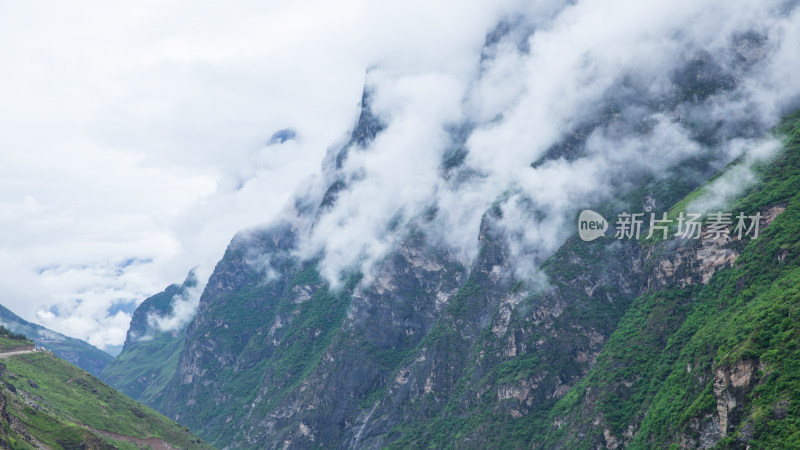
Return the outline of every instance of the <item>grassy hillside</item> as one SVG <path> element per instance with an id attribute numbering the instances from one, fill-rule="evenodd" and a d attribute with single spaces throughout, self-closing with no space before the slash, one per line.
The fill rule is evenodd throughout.
<path id="1" fill-rule="evenodd" d="M 780 130 L 788 137 L 784 153 L 756 169 L 762 181 L 742 194 L 729 211 L 778 217 L 755 239 L 735 242 L 600 239 L 586 244 L 574 236 L 541 266 L 549 280 L 546 289 L 530 286 L 510 275 L 517 261 L 493 223 L 504 213 L 500 202 L 485 215 L 479 239 L 482 248 L 468 273 L 444 251 L 428 245 L 424 233 L 411 232 L 394 253 L 376 267 L 375 281 L 356 288 L 353 280 L 338 291 L 330 290 L 312 262 L 300 264 L 294 258 L 294 227 L 285 224 L 235 237 L 204 291 L 195 320 L 187 327 L 182 349 L 164 335 L 150 333 L 145 307 L 138 309 L 128 337 L 147 336 L 145 340 L 128 339 L 114 376 L 139 396 L 218 445 L 305 448 L 585 448 L 740 447 L 783 448 L 797 446 L 800 381 L 797 288 L 800 277 L 800 115 L 789 117 Z M 637 180 L 636 187 L 597 209 L 607 218 L 621 209 L 640 212 L 646 203 L 675 214 L 703 193 L 692 189 L 713 175 L 718 165 L 696 159 L 662 177 Z M 152 306 L 162 313 L 175 294 L 167 290 Z M 267 255 L 275 276 L 264 277 L 263 259 L 252 256 Z"/>
<path id="2" fill-rule="evenodd" d="M 123 349 L 116 359 L 106 366 L 99 376 L 102 380 L 130 397 L 148 404 L 153 404 L 155 400 L 175 371 L 185 337 L 185 324 L 180 330 L 170 331 L 163 331 L 153 321 L 154 317 L 167 317 L 173 314 L 175 299 L 189 295 L 189 290 L 197 285 L 195 274 L 191 271 L 182 285 L 173 285 L 143 301 L 134 313 L 131 322 Z"/>
<path id="3" fill-rule="evenodd" d="M 34 351 L 31 341 L 7 333 L 0 337 L 0 374 L 0 446 L 16 449 L 29 449 L 43 446 L 56 449 L 92 448 L 97 449 L 138 449 L 168 444 L 174 448 L 201 449 L 210 447 L 191 434 L 187 429 L 105 385 L 93 376 L 45 351 Z M 24 354 L 6 355 L 8 351 L 30 351 Z"/>
<path id="4" fill-rule="evenodd" d="M 152 403 L 158 394 L 173 375 L 177 365 L 178 357 L 182 348 L 185 335 L 185 331 L 174 336 L 170 333 L 158 333 L 148 340 L 140 341 L 126 349 L 102 372 L 102 379 L 126 395 L 145 403 Z"/>
<path id="5" fill-rule="evenodd" d="M 735 264 L 716 273 L 706 285 L 673 286 L 643 295 L 633 303 L 587 377 L 556 405 L 550 417 L 551 427 L 542 447 L 587 448 L 625 446 L 632 448 L 698 447 L 737 448 L 800 448 L 800 242 L 800 113 L 787 118 L 779 130 L 786 136 L 785 150 L 773 162 L 756 168 L 762 181 L 731 205 L 731 210 L 748 213 L 786 207 L 757 239 L 737 243 L 741 252 Z"/>
<path id="6" fill-rule="evenodd" d="M 36 345 L 43 347 L 65 360 L 95 375 L 99 375 L 106 365 L 114 359 L 111 355 L 81 340 L 69 337 L 55 332 L 37 324 L 26 321 L 0 304 L 0 324 L 10 330 L 23 335 L 33 340 Z"/>

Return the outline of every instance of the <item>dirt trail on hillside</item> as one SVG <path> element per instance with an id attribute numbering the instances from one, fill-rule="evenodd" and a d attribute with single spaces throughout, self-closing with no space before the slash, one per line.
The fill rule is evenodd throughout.
<path id="1" fill-rule="evenodd" d="M 92 432 L 112 439 L 129 442 L 141 447 L 149 446 L 153 450 L 177 450 L 177 449 L 164 440 L 155 437 L 143 438 L 138 438 L 98 429 L 81 424 L 81 426 Z M 5 352 L 0 352 L 0 359 L 4 359 L 16 355 L 34 353 L 38 351 L 34 347 L 21 350 L 16 350 Z"/>
<path id="2" fill-rule="evenodd" d="M 4 359 L 10 356 L 22 354 L 34 353 L 36 350 L 32 348 L 31 349 L 19 350 L 12 351 L 8 352 L 4 352 L 0 353 L 0 359 Z"/>

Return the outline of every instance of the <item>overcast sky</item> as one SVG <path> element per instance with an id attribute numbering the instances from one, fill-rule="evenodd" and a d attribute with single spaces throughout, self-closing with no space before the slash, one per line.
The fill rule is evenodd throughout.
<path id="1" fill-rule="evenodd" d="M 203 283 L 236 231 L 271 221 L 300 186 L 328 187 L 320 167 L 327 150 L 345 141 L 355 122 L 364 83 L 373 89 L 374 108 L 388 128 L 366 151 L 352 153 L 341 173 L 355 181 L 300 244 L 299 255 L 322 256 L 322 273 L 331 281 L 357 263 L 365 273 L 402 237 L 386 231 L 398 218 L 405 225 L 435 203 L 441 210 L 428 232 L 469 262 L 476 249 L 481 214 L 503 193 L 503 223 L 520 267 L 539 260 L 564 242 L 575 206 L 596 199 L 634 173 L 656 173 L 701 151 L 711 151 L 720 164 L 765 145 L 740 130 L 769 128 L 800 95 L 800 18 L 791 0 L 703 0 L 470 0 L 402 0 L 184 1 L 30 0 L 0 3 L 0 302 L 24 318 L 113 352 L 123 343 L 132 311 L 145 298 L 180 280 L 195 266 Z M 705 60 L 707 74 L 723 73 L 737 84 L 734 88 L 666 115 L 646 108 L 674 95 L 673 74 L 695 60 Z M 623 99 L 621 120 L 595 129 L 586 141 L 586 158 L 530 167 L 550 146 L 610 99 Z M 451 144 L 444 130 L 452 124 L 471 124 L 465 167 L 477 177 L 461 184 L 442 179 L 440 164 Z M 694 141 L 679 115 L 696 124 L 707 121 L 731 127 L 715 149 L 705 149 Z M 486 35 L 502 19 L 508 19 L 511 32 L 482 53 Z M 297 139 L 267 146 L 276 130 L 295 129 Z M 197 299 L 185 299 L 185 311 L 190 315 Z"/>
<path id="2" fill-rule="evenodd" d="M 179 281 L 197 264 L 206 277 L 236 231 L 271 219 L 302 180 L 319 172 L 326 148 L 343 140 L 356 118 L 367 67 L 378 64 L 407 70 L 459 71 L 474 61 L 486 33 L 504 6 L 489 1 L 460 3 L 455 21 L 452 1 L 315 1 L 138 1 L 134 2 L 35 0 L 0 4 L 0 302 L 24 318 L 107 349 L 122 345 L 133 305 L 170 284 Z M 265 146 L 273 132 L 289 127 L 297 131 L 297 140 L 280 145 Z"/>

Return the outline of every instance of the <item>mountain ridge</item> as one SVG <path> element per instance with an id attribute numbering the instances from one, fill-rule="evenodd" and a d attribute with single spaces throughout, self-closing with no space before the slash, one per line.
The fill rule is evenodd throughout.
<path id="1" fill-rule="evenodd" d="M 147 407 L 124 396 L 101 382 L 95 377 L 45 350 L 35 348 L 34 343 L 23 336 L 0 327 L 0 425 L 0 447 L 16 449 L 50 448 L 55 449 L 82 449 L 195 448 L 210 448 L 187 430 Z"/>
<path id="2" fill-rule="evenodd" d="M 701 430 L 711 420 L 715 385 L 673 384 L 696 416 L 676 417 L 658 386 L 636 392 L 636 401 L 621 397 L 610 386 L 594 415 L 591 395 L 579 393 L 605 369 L 619 343 L 666 345 L 673 329 L 688 323 L 691 296 L 705 291 L 708 304 L 715 288 L 730 290 L 730 272 L 754 253 L 744 243 L 724 244 L 705 238 L 695 242 L 603 238 L 590 243 L 579 240 L 573 218 L 585 207 L 609 218 L 622 211 L 685 212 L 706 185 L 736 167 L 763 177 L 732 200 L 750 215 L 758 211 L 776 221 L 764 225 L 768 242 L 784 227 L 786 211 L 777 212 L 800 178 L 780 162 L 796 153 L 797 115 L 789 115 L 775 134 L 765 133 L 761 122 L 748 115 L 720 119 L 710 115 L 721 95 L 733 93 L 742 79 L 735 70 L 752 70 L 751 64 L 729 66 L 708 53 L 695 49 L 669 74 L 670 89 L 648 96 L 649 86 L 624 78 L 602 93 L 597 109 L 572 121 L 540 156 L 524 164 L 531 174 L 549 175 L 561 167 L 599 165 L 609 158 L 608 182 L 591 194 L 570 191 L 556 211 L 546 209 L 520 186 L 507 186 L 484 208 L 474 235 L 475 254 L 469 259 L 443 239 L 439 221 L 449 208 L 439 196 L 411 211 L 400 209 L 383 228 L 385 252 L 374 258 L 368 254 L 340 271 L 323 249 L 315 253 L 302 246 L 345 201 L 336 219 L 345 224 L 354 211 L 349 195 L 367 176 L 352 160 L 369 155 L 392 125 L 374 112 L 371 91 L 364 89 L 360 116 L 348 142 L 325 156 L 320 184 L 294 198 L 280 217 L 267 226 L 237 233 L 215 268 L 199 300 L 196 317 L 187 326 L 173 375 L 147 402 L 218 446 L 229 448 L 391 448 L 432 447 L 443 448 L 647 446 L 734 446 L 764 439 L 763 431 L 742 434 L 742 407 L 717 420 L 721 431 L 716 434 Z M 474 123 L 447 124 L 442 131 L 447 141 L 438 170 L 442 189 L 481 183 L 487 175 L 469 159 L 467 141 Z M 783 139 L 783 157 L 755 162 L 731 156 L 729 142 L 769 140 Z M 648 152 L 652 136 L 677 127 L 678 141 L 694 151 Z M 740 406 L 754 390 L 735 394 L 731 380 L 738 363 L 709 365 L 720 372 L 719 393 L 728 391 Z M 650 401 L 662 408 L 635 435 L 626 431 Z M 607 138 L 612 145 L 634 142 L 641 153 L 598 153 L 597 141 Z M 657 312 L 651 334 L 635 331 L 649 307 Z M 648 355 L 635 352 L 618 357 L 622 366 L 634 366 Z M 793 438 L 795 408 L 779 406 L 789 416 L 787 438 Z M 707 349 L 697 357 L 713 361 L 717 354 Z M 485 45 L 486 54 L 502 37 L 493 36 Z M 654 354 L 653 365 L 669 364 Z M 529 230 L 541 247 L 528 243 Z"/>
<path id="3" fill-rule="evenodd" d="M 66 336 L 48 329 L 40 325 L 26 321 L 0 304 L 0 325 L 4 326 L 14 332 L 23 334 L 34 341 L 38 346 L 46 348 L 61 358 L 97 376 L 115 357 L 99 349 L 84 341 Z"/>
<path id="4" fill-rule="evenodd" d="M 547 411 L 564 403 L 590 371 L 617 327 L 640 296 L 676 285 L 705 285 L 732 260 L 714 266 L 718 252 L 698 254 L 691 245 L 685 250 L 668 250 L 669 258 L 682 258 L 665 265 L 663 251 L 670 241 L 642 247 L 633 241 L 583 243 L 574 236 L 541 266 L 549 276 L 549 289 L 537 293 L 536 288 L 498 275 L 498 268 L 510 268 L 508 251 L 491 225 L 501 211 L 489 210 L 480 229 L 482 248 L 475 266 L 468 270 L 447 256 L 447 252 L 428 245 L 423 234 L 412 234 L 393 257 L 383 262 L 372 285 L 350 284 L 332 296 L 312 262 L 299 263 L 290 252 L 295 241 L 293 228 L 289 223 L 238 235 L 210 279 L 186 342 L 199 334 L 189 355 L 208 355 L 206 361 L 181 357 L 175 375 L 154 405 L 208 436 L 230 436 L 216 442 L 223 446 L 289 442 L 294 446 L 325 444 L 371 448 L 453 444 L 453 431 L 466 446 L 510 444 L 524 446 L 547 435 Z M 652 180 L 647 188 L 630 197 L 632 204 L 677 204 L 694 193 Z M 297 367 L 296 343 L 313 347 L 317 336 L 326 336 L 325 351 L 305 354 L 312 359 Z M 267 252 L 278 276 L 263 284 L 258 255 Z M 187 397 L 200 404 L 221 406 L 194 417 L 178 399 Z M 443 404 L 418 402 L 438 392 L 452 399 Z M 237 392 L 230 387 L 250 389 L 250 394 L 236 401 Z M 410 306 L 408 319 L 398 321 L 397 313 Z M 318 309 L 343 306 L 341 295 L 349 297 L 347 309 Z M 234 406 L 241 401 L 251 405 L 245 413 Z M 494 400 L 482 400 L 487 389 L 495 391 Z M 332 313 L 335 322 L 313 322 Z M 447 360 L 445 372 L 430 363 Z M 442 304 L 428 300 L 437 296 L 451 299 Z M 235 331 L 244 324 L 252 330 L 243 335 Z M 452 420 L 470 410 L 473 418 Z M 340 391 L 352 393 L 349 401 L 340 397 Z M 205 386 L 191 392 L 180 386 Z M 683 271 L 662 269 L 684 264 Z M 237 343 L 230 341 L 230 336 L 245 336 Z M 290 366 L 271 365 L 277 358 Z M 213 383 L 222 373 L 225 384 Z M 330 390 L 332 379 L 341 387 Z M 349 421 L 346 433 L 338 428 Z M 241 424 L 230 431 L 229 422 Z M 771 220 L 780 215 L 764 213 Z M 431 308 L 422 322 L 424 308 Z M 215 393 L 205 394 L 212 385 Z"/>
<path id="5" fill-rule="evenodd" d="M 147 403 L 154 400 L 166 381 L 175 371 L 177 364 L 177 356 L 183 347 L 187 324 L 178 325 L 172 330 L 162 330 L 156 320 L 175 315 L 175 299 L 183 299 L 190 295 L 190 291 L 198 287 L 198 282 L 195 274 L 192 270 L 181 285 L 174 284 L 169 286 L 162 292 L 145 299 L 134 312 L 122 351 L 98 376 L 102 380 L 132 398 Z"/>

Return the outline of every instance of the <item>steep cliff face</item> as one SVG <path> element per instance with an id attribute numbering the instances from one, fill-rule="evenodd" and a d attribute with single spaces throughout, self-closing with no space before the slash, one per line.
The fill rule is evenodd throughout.
<path id="1" fill-rule="evenodd" d="M 354 447 L 377 448 L 388 445 L 400 448 L 423 445 L 447 446 L 457 442 L 467 446 L 488 447 L 501 445 L 524 446 L 537 427 L 536 419 L 589 370 L 616 320 L 640 287 L 640 271 L 622 269 L 637 259 L 637 246 L 625 244 L 613 247 L 567 245 L 546 264 L 549 285 L 527 284 L 515 279 L 509 251 L 491 228 L 492 216 L 488 214 L 482 226 L 480 255 L 459 290 L 450 298 L 431 331 L 397 369 L 378 402 L 363 414 L 360 425 L 353 428 L 345 444 Z"/>
<path id="2" fill-rule="evenodd" d="M 175 316 L 176 303 L 190 301 L 191 291 L 197 288 L 197 278 L 191 271 L 182 285 L 171 285 L 162 292 L 146 299 L 134 312 L 122 351 L 99 375 L 102 380 L 128 396 L 144 402 L 152 402 L 160 395 L 165 383 L 174 375 L 178 357 L 183 345 L 187 323 L 182 323 Z M 158 322 L 173 318 L 170 329 L 163 329 Z"/>
<path id="3" fill-rule="evenodd" d="M 180 336 L 161 347 L 175 371 L 152 386 L 138 376 L 130 392 L 220 447 L 238 448 L 531 447 L 703 446 L 768 441 L 774 417 L 783 417 L 786 436 L 795 436 L 795 402 L 785 383 L 793 383 L 794 295 L 770 290 L 770 283 L 792 284 L 796 259 L 795 243 L 796 143 L 791 140 L 783 157 L 760 172 L 764 181 L 733 205 L 734 211 L 761 212 L 763 236 L 751 243 L 706 235 L 697 240 L 567 239 L 556 250 L 521 259 L 512 233 L 500 223 L 511 208 L 508 192 L 481 216 L 477 256 L 466 261 L 431 235 L 425 225 L 440 213 L 436 205 L 417 216 L 367 274 L 353 267 L 335 287 L 323 275 L 319 257 L 303 257 L 299 244 L 360 176 L 344 170 L 349 154 L 366 150 L 387 126 L 370 110 L 370 95 L 365 91 L 360 118 L 348 144 L 328 155 L 320 195 L 297 199 L 292 210 L 267 228 L 245 231 L 235 237 L 203 290 L 196 316 Z M 531 166 L 545 168 L 586 157 L 586 143 L 598 129 L 645 134 L 649 125 L 637 119 L 641 111 L 659 111 L 685 124 L 693 144 L 713 147 L 731 136 L 750 137 L 756 128 L 711 125 L 686 112 L 737 84 L 706 55 L 698 55 L 673 75 L 674 93 L 655 99 L 640 94 L 636 87 L 608 94 L 597 115 L 577 124 Z M 621 211 L 663 211 L 688 202 L 687 195 L 719 167 L 710 153 L 692 156 L 659 174 L 636 173 L 594 202 L 564 208 L 592 207 L 607 217 Z M 441 177 L 451 183 L 468 183 L 480 177 L 463 166 L 469 123 L 448 129 L 452 146 L 441 163 Z M 781 131 L 797 139 L 796 126 Z M 619 112 L 625 104 L 635 105 L 626 115 Z M 727 332 L 727 323 L 736 323 L 736 332 Z M 121 360 L 120 373 L 132 373 Z M 771 315 L 756 315 L 761 306 Z"/>
<path id="4" fill-rule="evenodd" d="M 488 444 L 508 441 L 504 422 L 545 410 L 587 372 L 626 306 L 642 287 L 638 245 L 624 242 L 612 247 L 569 245 L 550 262 L 550 286 L 527 285 L 513 278 L 508 249 L 492 230 L 490 213 L 484 221 L 481 253 L 473 267 L 465 268 L 444 250 L 430 245 L 422 234 L 411 234 L 378 268 L 371 283 L 358 284 L 358 278 L 332 293 L 311 263 L 297 263 L 288 252 L 293 234 L 288 226 L 238 237 L 210 279 L 194 322 L 190 325 L 174 378 L 155 402 L 162 410 L 223 446 L 243 447 L 264 445 L 381 447 L 403 437 L 399 444 L 450 439 L 455 428 L 465 430 L 464 442 Z M 271 266 L 283 268 L 264 282 L 263 261 L 247 256 L 252 248 L 269 249 Z M 444 423 L 444 411 L 464 417 L 456 425 Z M 517 443 L 522 445 L 530 433 L 520 433 Z"/>
<path id="5" fill-rule="evenodd" d="M 673 444 L 683 448 L 739 447 L 790 448 L 798 445 L 797 386 L 798 343 L 797 310 L 798 241 L 799 224 L 797 188 L 800 184 L 800 117 L 796 114 L 786 120 L 780 131 L 789 137 L 783 154 L 760 172 L 763 181 L 734 203 L 732 209 L 760 213 L 762 234 L 751 242 L 704 239 L 673 252 L 659 252 L 658 247 L 671 245 L 664 242 L 646 252 L 653 270 L 648 282 L 649 291 L 634 301 L 605 347 L 594 369 L 553 408 L 547 438 L 540 441 L 542 448 L 659 447 Z"/>

